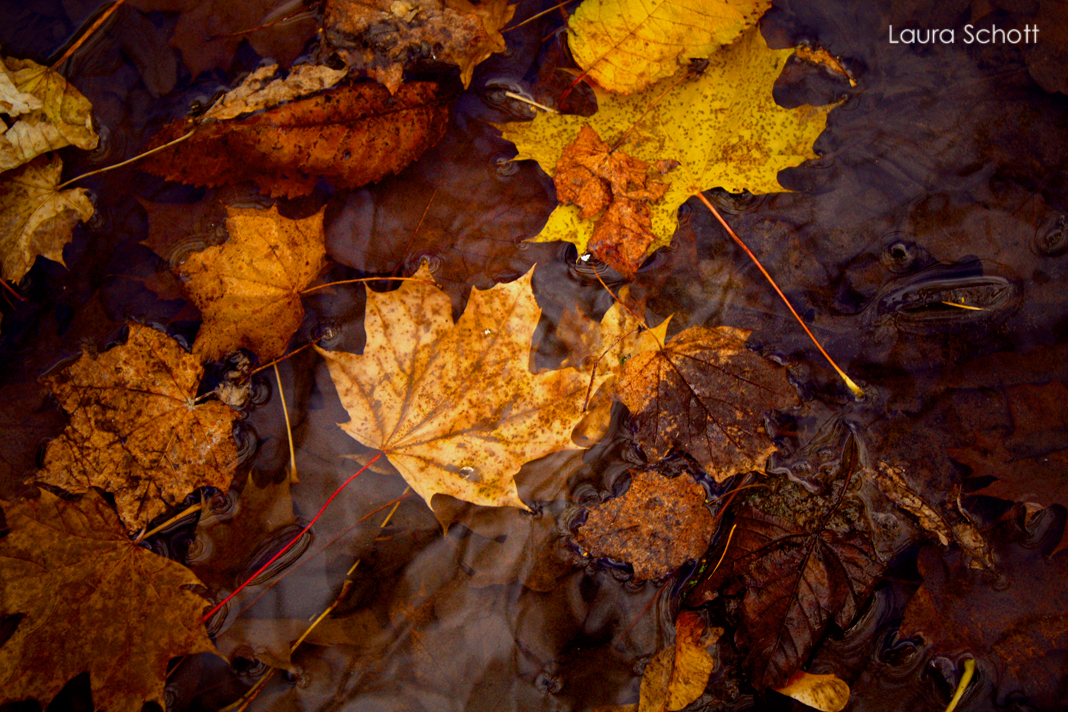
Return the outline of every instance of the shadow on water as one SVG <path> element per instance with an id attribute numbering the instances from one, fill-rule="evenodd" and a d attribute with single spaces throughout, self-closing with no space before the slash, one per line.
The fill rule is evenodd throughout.
<path id="1" fill-rule="evenodd" d="M 1063 464 L 1065 405 L 1036 391 L 1068 380 L 1068 97 L 1040 89 L 1029 73 L 1029 50 L 1011 47 L 889 43 L 886 28 L 1024 22 L 1003 3 L 776 2 L 761 26 L 772 47 L 816 42 L 844 60 L 859 88 L 792 62 L 775 88 L 781 104 L 840 101 L 815 147 L 820 157 L 779 176 L 791 193 L 756 196 L 709 192 L 710 198 L 772 274 L 838 362 L 870 391 L 867 402 L 848 402 L 832 373 L 748 260 L 695 200 L 682 207 L 676 239 L 640 269 L 631 296 L 646 299 L 651 323 L 673 314 L 672 333 L 690 326 L 726 324 L 752 330 L 751 346 L 790 365 L 806 405 L 779 418 L 772 472 L 818 491 L 814 475 L 836 464 L 842 437 L 855 437 L 866 467 L 895 467 L 936 506 L 957 512 L 989 535 L 1018 609 L 1029 576 L 1055 591 L 1065 555 L 1049 558 L 1064 526 Z M 584 559 L 571 538 L 585 508 L 626 490 L 629 468 L 643 463 L 619 409 L 608 437 L 591 449 L 530 462 L 516 480 L 534 514 L 458 506 L 449 533 L 383 460 L 363 475 L 328 509 L 305 540 L 234 600 L 217 626 L 220 648 L 232 663 L 202 655 L 180 661 L 167 683 L 168 710 L 215 710 L 235 701 L 272 667 L 280 669 L 252 708 L 279 710 L 584 710 L 636 702 L 642 669 L 654 653 L 671 643 L 686 569 L 664 582 L 636 582 L 625 564 Z M 405 172 L 359 190 L 340 193 L 323 184 L 311 198 L 282 205 L 283 214 L 307 214 L 325 205 L 329 279 L 409 274 L 425 259 L 460 313 L 470 290 L 514 279 L 537 265 L 533 284 L 543 315 L 536 362 L 553 366 L 568 355 L 555 329 L 569 309 L 598 317 L 612 304 L 597 275 L 616 288 L 623 283 L 558 244 L 530 244 L 554 205 L 554 187 L 533 163 L 510 163 L 514 151 L 487 123 L 528 118 L 527 108 L 502 97 L 501 86 L 537 95 L 560 82 L 544 69 L 559 61 L 554 13 L 508 35 L 509 51 L 484 63 L 459 101 L 445 139 Z M 4 455 L 8 472 L 0 496 L 17 496 L 43 442 L 63 428 L 56 404 L 28 385 L 57 364 L 118 341 L 129 319 L 152 324 L 189 345 L 200 323 L 162 259 L 143 244 L 164 209 L 205 206 L 196 240 L 215 240 L 219 204 L 250 198 L 242 192 L 187 189 L 127 169 L 87 179 L 98 213 L 63 252 L 67 268 L 40 259 L 19 290 L 27 300 L 3 304 L 0 394 L 29 423 L 22 447 Z M 941 710 L 957 684 L 961 659 L 975 656 L 981 672 L 960 710 L 1062 708 L 1067 704 L 1063 654 L 1043 650 L 1029 678 L 996 634 L 957 638 L 938 627 L 956 622 L 955 605 L 977 615 L 1000 603 L 990 582 L 924 534 L 914 519 L 888 537 L 884 575 L 855 623 L 820 639 L 806 670 L 835 673 L 853 686 L 852 710 Z M 278 365 L 296 447 L 297 481 L 289 481 L 286 427 L 273 374 L 253 377 L 259 394 L 245 421 L 248 471 L 229 493 L 212 493 L 196 527 L 181 524 L 152 539 L 153 550 L 190 565 L 220 601 L 310 519 L 338 484 L 371 456 L 335 426 L 346 420 L 323 360 L 307 350 Z M 135 155 L 159 127 L 260 62 L 247 42 L 237 47 L 232 74 L 217 69 L 194 78 L 179 61 L 170 82 L 161 68 L 176 57 L 152 39 L 171 31 L 174 14 L 129 10 L 129 25 L 74 62 L 70 78 L 93 102 L 104 145 L 94 154 L 69 158 L 68 176 Z M 95 3 L 59 0 L 0 10 L 0 44 L 6 54 L 44 60 L 73 32 Z M 308 314 L 294 343 L 321 337 L 332 348 L 363 349 L 363 287 L 305 298 Z M 744 657 L 726 635 L 718 650 L 724 661 L 693 710 L 792 709 L 781 695 L 755 692 L 729 663 Z M 1013 438 L 1013 461 L 1045 478 L 1032 490 L 985 491 L 995 439 Z M 355 560 L 354 583 L 326 623 L 290 658 L 285 645 L 333 601 Z M 1021 646 L 1043 636 L 1018 613 L 998 619 Z M 80 677 L 54 703 L 55 710 L 89 694 Z M 1055 404 L 1045 431 L 1029 401 Z M 884 501 L 871 516 L 897 520 Z"/>

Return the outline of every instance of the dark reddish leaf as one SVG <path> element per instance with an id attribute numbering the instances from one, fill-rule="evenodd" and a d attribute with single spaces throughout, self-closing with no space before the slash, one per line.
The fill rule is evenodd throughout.
<path id="1" fill-rule="evenodd" d="M 288 103 L 246 118 L 204 124 L 193 137 L 164 151 L 145 162 L 145 170 L 174 181 L 204 186 L 217 186 L 250 180 L 269 195 L 293 197 L 310 194 L 321 177 L 342 188 L 358 187 L 403 169 L 441 138 L 448 119 L 450 98 L 434 83 L 413 83 L 404 85 L 393 95 L 378 84 L 343 85 L 323 94 Z M 188 123 L 179 120 L 166 126 L 154 139 L 149 148 L 160 146 L 189 132 Z"/>

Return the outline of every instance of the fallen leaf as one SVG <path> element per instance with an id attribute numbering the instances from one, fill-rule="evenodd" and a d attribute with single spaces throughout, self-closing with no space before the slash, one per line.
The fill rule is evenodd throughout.
<path id="1" fill-rule="evenodd" d="M 367 340 L 363 355 L 317 350 L 326 359 L 341 401 L 352 419 L 340 427 L 364 445 L 383 451 L 414 491 L 430 505 L 434 494 L 446 494 L 478 505 L 527 507 L 518 497 L 514 476 L 523 463 L 563 449 L 575 448 L 570 435 L 580 418 L 590 378 L 571 368 L 533 374 L 529 369 L 531 343 L 540 312 L 531 290 L 532 271 L 518 280 L 486 290 L 473 290 L 463 315 L 453 324 L 450 301 L 439 289 L 421 281 L 407 281 L 396 291 L 385 293 L 368 292 L 365 321 Z M 414 278 L 429 281 L 430 272 L 424 264 Z"/>
<path id="2" fill-rule="evenodd" d="M 619 397 L 631 413 L 637 426 L 636 437 L 648 458 L 657 461 L 676 449 L 689 453 L 718 483 L 739 473 L 764 470 L 764 462 L 776 448 L 764 428 L 764 412 L 771 410 L 788 408 L 798 403 L 796 392 L 787 379 L 786 369 L 744 347 L 747 332 L 729 327 L 693 327 L 677 335 L 661 349 L 640 353 L 627 360 L 617 383 Z"/>
<path id="3" fill-rule="evenodd" d="M 679 161 L 664 198 L 650 205 L 654 240 L 649 251 L 668 245 L 678 226 L 677 209 L 695 193 L 717 187 L 733 192 L 765 193 L 782 191 L 776 178 L 779 171 L 813 157 L 812 144 L 825 126 L 828 108 L 803 107 L 787 110 L 775 104 L 770 89 L 792 51 L 771 51 L 754 28 L 712 56 L 704 73 L 670 88 L 671 79 L 632 96 L 599 96 L 599 109 L 592 117 L 540 114 L 531 122 L 499 125 L 504 137 L 516 144 L 519 151 L 516 160 L 533 159 L 552 176 L 565 147 L 573 141 L 584 125 L 592 126 L 603 140 L 613 145 L 631 131 L 620 148 L 631 156 L 652 163 L 663 160 Z M 534 241 L 565 240 L 576 245 L 580 254 L 586 251 L 594 230 L 593 220 L 579 218 L 577 207 L 560 205 Z"/>
<path id="4" fill-rule="evenodd" d="M 0 112 L 18 118 L 0 137 L 0 171 L 6 171 L 28 162 L 38 155 L 70 145 L 87 150 L 95 149 L 99 139 L 92 126 L 91 104 L 59 73 L 32 61 L 12 58 L 0 58 L 0 75 L 5 78 L 0 84 Z"/>
<path id="5" fill-rule="evenodd" d="M 227 207 L 226 225 L 230 236 L 226 243 L 191 254 L 180 268 L 182 275 L 189 280 L 186 287 L 191 300 L 202 312 L 204 321 L 193 347 L 193 353 L 203 360 L 215 360 L 240 348 L 247 348 L 266 362 L 282 354 L 305 316 L 300 294 L 320 272 L 325 263 L 323 211 L 300 220 L 287 219 L 278 213 L 277 207 L 261 210 Z"/>
<path id="6" fill-rule="evenodd" d="M 812 674 L 799 670 L 790 677 L 785 686 L 775 689 L 779 692 L 821 712 L 841 712 L 849 702 L 850 692 L 849 685 L 832 674 Z"/>
<path id="7" fill-rule="evenodd" d="M 348 74 L 347 68 L 334 69 L 324 65 L 302 64 L 295 67 L 284 77 L 280 77 L 277 63 L 257 69 L 245 78 L 239 86 L 224 95 L 203 114 L 202 119 L 230 120 L 245 114 L 274 107 L 286 102 L 303 98 L 332 87 Z"/>
<path id="8" fill-rule="evenodd" d="M 7 435 L 0 440 L 0 500 L 14 497 L 20 487 L 30 487 L 21 483 L 35 471 L 37 450 L 50 438 L 60 433 L 65 425 L 63 416 L 50 400 L 46 391 L 33 381 L 8 383 L 0 388 L 0 402 L 5 404 L 0 413 L 0 430 Z"/>
<path id="9" fill-rule="evenodd" d="M 62 171 L 62 160 L 57 156 L 49 157 L 41 156 L 4 176 L 0 183 L 0 267 L 3 279 L 19 282 L 32 267 L 38 255 L 63 264 L 63 248 L 70 241 L 74 227 L 81 221 L 89 220 L 95 212 L 86 189 L 78 188 L 62 191 L 56 191 Z"/>
<path id="10" fill-rule="evenodd" d="M 682 709 L 696 700 L 704 693 L 710 676 L 716 665 L 715 656 L 707 649 L 714 644 L 724 632 L 721 628 L 710 628 L 705 620 L 697 613 L 690 611 L 679 612 L 675 625 L 675 645 L 657 653 L 644 669 L 640 689 L 640 700 L 637 712 L 674 712 Z"/>
<path id="11" fill-rule="evenodd" d="M 634 0 L 584 0 L 568 21 L 568 43 L 576 62 L 599 85 L 611 91 L 625 93 L 639 92 L 660 80 L 674 75 L 686 60 L 711 56 L 722 46 L 734 41 L 746 28 L 752 27 L 771 4 L 770 0 L 664 0 L 654 3 L 645 3 Z"/>
<path id="12" fill-rule="evenodd" d="M 513 16 L 515 8 L 505 0 L 486 0 L 477 4 L 462 0 L 328 0 L 324 13 L 325 35 L 332 45 L 349 51 L 344 53 L 350 66 L 375 78 L 394 92 L 403 72 L 429 60 L 455 65 L 460 69 L 461 81 L 466 89 L 470 84 L 475 66 L 495 53 L 504 51 L 506 47 L 501 31 Z"/>
<path id="13" fill-rule="evenodd" d="M 407 83 L 393 96 L 377 84 L 340 85 L 325 93 L 290 102 L 252 116 L 202 125 L 193 137 L 159 153 L 143 163 L 145 170 L 170 180 L 201 186 L 218 186 L 249 180 L 269 195 L 291 197 L 311 194 L 319 178 L 331 181 L 339 188 L 355 188 L 401 170 L 438 141 L 445 129 L 449 112 L 449 100 L 435 83 Z M 182 120 L 166 125 L 148 147 L 159 147 L 188 133 L 190 127 Z"/>
<path id="14" fill-rule="evenodd" d="M 633 472 L 630 487 L 624 494 L 592 508 L 585 523 L 578 529 L 576 542 L 592 556 L 610 558 L 632 564 L 635 580 L 656 580 L 668 575 L 690 560 L 698 560 L 705 554 L 714 533 L 714 519 L 705 504 L 707 492 L 686 473 L 670 479 L 653 470 Z"/>
<path id="15" fill-rule="evenodd" d="M 205 485 L 227 490 L 237 464 L 237 450 L 232 434 L 232 423 L 240 414 L 219 402 L 196 403 L 197 388 L 203 372 L 198 359 L 184 351 L 173 339 L 149 327 L 132 325 L 126 343 L 96 355 L 87 352 L 60 372 L 42 379 L 70 417 L 65 432 L 49 443 L 37 480 L 74 493 L 86 492 L 92 485 L 113 493 L 121 520 L 133 532 L 185 498 L 192 490 Z"/>
<path id="16" fill-rule="evenodd" d="M 138 712 L 147 701 L 164 706 L 164 686 L 169 661 L 176 657 L 215 650 L 200 620 L 207 601 L 184 587 L 202 585 L 190 571 L 131 542 L 111 508 L 102 497 L 90 489 L 78 502 L 67 502 L 45 490 L 38 499 L 14 503 L 1 502 L 10 532 L 0 542 L 0 612 L 5 616 L 23 616 L 11 636 L 0 647 L 0 704 L 34 698 L 44 706 L 73 678 L 87 670 L 95 708 L 112 712 Z"/>

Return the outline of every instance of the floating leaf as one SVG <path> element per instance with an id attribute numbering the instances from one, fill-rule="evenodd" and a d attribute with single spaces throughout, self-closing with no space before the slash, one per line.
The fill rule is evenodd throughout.
<path id="1" fill-rule="evenodd" d="M 638 92 L 660 80 L 674 75 L 685 60 L 709 57 L 722 46 L 731 42 L 745 29 L 754 25 L 771 4 L 771 0 L 661 0 L 651 3 L 634 0 L 584 0 L 568 21 L 569 44 L 576 62 L 601 86 L 612 91 L 626 93 Z"/>
<path id="2" fill-rule="evenodd" d="M 202 119 L 228 120 L 246 114 L 280 105 L 331 88 L 347 75 L 347 68 L 335 69 L 322 65 L 302 64 L 295 67 L 284 78 L 278 76 L 279 65 L 275 64 L 259 68 L 245 78 L 240 85 L 220 98 L 203 114 Z"/>
<path id="3" fill-rule="evenodd" d="M 85 353 L 74 363 L 56 374 L 43 378 L 71 419 L 64 433 L 49 443 L 37 480 L 78 494 L 94 486 L 114 494 L 120 518 L 131 532 L 143 526 L 201 486 L 228 488 L 237 464 L 237 452 L 231 428 L 239 413 L 218 402 L 195 403 L 202 370 L 199 360 L 184 351 L 175 341 L 148 326 L 131 326 L 127 342 L 98 355 Z"/>
<path id="4" fill-rule="evenodd" d="M 63 248 L 70 241 L 74 227 L 81 221 L 86 221 L 94 215 L 94 209 L 86 190 L 79 188 L 62 191 L 56 190 L 62 171 L 62 160 L 57 156 L 51 158 L 40 156 L 24 166 L 3 176 L 0 182 L 0 266 L 3 279 L 19 282 L 32 267 L 38 255 L 63 264 Z"/>
<path id="5" fill-rule="evenodd" d="M 0 615 L 24 617 L 0 648 L 0 704 L 33 698 L 45 705 L 73 678 L 87 670 L 95 708 L 112 712 L 138 712 L 147 701 L 164 706 L 164 686 L 169 660 L 179 656 L 215 651 L 200 620 L 206 601 L 185 587 L 202 585 L 186 568 L 131 542 L 107 501 L 91 489 L 77 502 L 71 504 L 43 489 L 38 499 L 15 503 L 1 502 L 10 532 L 0 542 Z"/>
<path id="6" fill-rule="evenodd" d="M 265 362 L 281 355 L 305 316 L 299 293 L 320 273 L 325 261 L 323 211 L 298 221 L 280 216 L 276 207 L 262 210 L 227 207 L 227 229 L 230 235 L 226 243 L 190 255 L 181 268 L 191 299 L 202 312 L 204 321 L 193 347 L 194 353 L 203 360 L 215 360 L 240 348 L 248 348 Z"/>
<path id="7" fill-rule="evenodd" d="M 658 652 L 645 668 L 641 682 L 638 712 L 674 712 L 688 706 L 704 693 L 711 673 L 715 668 L 716 660 L 708 648 L 714 644 L 724 632 L 721 628 L 709 628 L 705 620 L 697 613 L 690 611 L 682 611 L 675 621 L 675 645 Z"/>
<path id="8" fill-rule="evenodd" d="M 790 677 L 785 686 L 775 690 L 821 712 L 841 712 L 849 702 L 850 694 L 849 686 L 843 681 L 832 674 L 812 674 L 799 670 Z"/>

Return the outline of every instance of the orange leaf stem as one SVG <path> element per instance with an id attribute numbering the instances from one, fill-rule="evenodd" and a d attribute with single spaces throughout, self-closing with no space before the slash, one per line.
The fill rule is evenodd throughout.
<path id="1" fill-rule="evenodd" d="M 124 4 L 125 0 L 117 0 L 112 6 L 102 13 L 90 27 L 83 33 L 51 67 L 54 72 L 66 61 L 85 43 L 94 32 Z"/>

